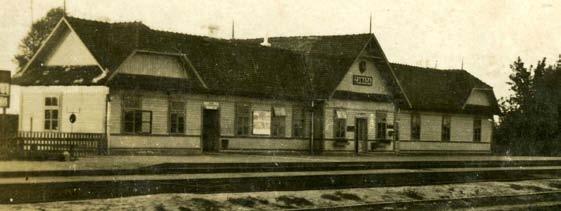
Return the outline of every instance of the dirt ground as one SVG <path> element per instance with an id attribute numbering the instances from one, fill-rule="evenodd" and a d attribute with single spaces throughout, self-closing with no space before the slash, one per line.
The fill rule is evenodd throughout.
<path id="1" fill-rule="evenodd" d="M 402 187 L 372 188 L 363 188 L 327 190 L 293 191 L 238 193 L 204 194 L 164 194 L 108 199 L 102 199 L 41 203 L 30 204 L 0 205 L 0 210 L 154 210 L 158 211 L 165 210 L 276 210 L 321 207 L 328 207 L 372 203 L 408 201 L 438 199 L 453 199 L 470 197 L 524 194 L 551 191 L 561 190 L 561 179 L 546 179 L 511 182 L 487 182 L 441 185 Z"/>

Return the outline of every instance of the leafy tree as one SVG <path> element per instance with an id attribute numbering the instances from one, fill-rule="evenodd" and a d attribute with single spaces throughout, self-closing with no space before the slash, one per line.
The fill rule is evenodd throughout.
<path id="1" fill-rule="evenodd" d="M 508 83 L 511 87 L 513 94 L 507 98 L 503 98 L 500 103 L 502 114 L 500 117 L 500 123 L 497 127 L 495 139 L 497 144 L 506 147 L 507 151 L 514 154 L 547 155 L 561 154 L 561 92 L 559 84 L 561 84 L 561 55 L 555 65 L 547 65 L 545 58 L 539 61 L 535 67 L 533 65 L 527 68 L 519 57 L 511 66 L 512 73 Z"/>
<path id="2" fill-rule="evenodd" d="M 31 29 L 26 36 L 19 45 L 19 52 L 15 55 L 14 60 L 17 64 L 20 71 L 38 50 L 42 44 L 56 25 L 60 19 L 64 16 L 65 12 L 62 8 L 54 8 L 49 10 L 46 16 L 37 21 L 32 24 Z"/>
<path id="3" fill-rule="evenodd" d="M 514 107 L 508 109 L 519 109 L 523 111 L 528 109 L 528 105 L 532 100 L 533 96 L 532 89 L 532 81 L 533 77 L 531 71 L 532 67 L 531 65 L 530 69 L 526 68 L 520 57 L 510 66 L 513 72 L 509 77 L 511 81 L 506 83 L 511 86 L 511 89 L 514 93 L 514 95 L 510 97 L 508 103 Z"/>

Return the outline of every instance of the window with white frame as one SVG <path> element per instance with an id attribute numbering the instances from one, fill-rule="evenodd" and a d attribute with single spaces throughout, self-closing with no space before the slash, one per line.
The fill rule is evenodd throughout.
<path id="1" fill-rule="evenodd" d="M 481 141 L 482 133 L 481 135 L 482 127 L 482 119 L 478 117 L 475 117 L 473 123 L 473 141 L 476 142 L 481 142 Z"/>
<path id="2" fill-rule="evenodd" d="M 252 116 L 251 111 L 251 105 L 249 104 L 236 104 L 235 113 L 235 121 L 236 135 L 241 136 L 246 136 L 250 135 L 251 121 Z"/>
<path id="3" fill-rule="evenodd" d="M 411 116 L 411 140 L 420 140 L 421 132 L 421 117 L 419 113 L 412 113 Z"/>
<path id="4" fill-rule="evenodd" d="M 123 96 L 123 100 L 122 104 L 123 108 L 123 127 L 122 131 L 125 133 L 136 134 L 150 134 L 152 131 L 152 111 L 142 110 L 141 101 L 142 100 L 140 96 L 132 95 Z"/>
<path id="5" fill-rule="evenodd" d="M 450 141 L 451 133 L 451 117 L 448 115 L 444 115 L 442 118 L 441 136 L 441 140 L 444 141 Z"/>
<path id="6" fill-rule="evenodd" d="M 345 111 L 341 110 L 335 110 L 334 127 L 334 138 L 338 139 L 342 139 L 346 138 L 346 123 L 347 115 Z"/>
<path id="7" fill-rule="evenodd" d="M 59 130 L 59 101 L 57 97 L 46 97 L 45 100 L 44 127 L 45 131 L 55 131 Z"/>
<path id="8" fill-rule="evenodd" d="M 276 137 L 283 137 L 285 136 L 286 124 L 286 111 L 284 107 L 273 107 L 273 114 L 271 118 L 271 136 Z"/>
<path id="9" fill-rule="evenodd" d="M 296 107 L 296 106 L 292 108 L 293 115 L 292 116 L 292 123 L 293 127 L 292 129 L 293 137 L 307 137 L 308 135 L 306 129 L 306 112 L 304 108 L 305 107 Z"/>
<path id="10" fill-rule="evenodd" d="M 387 121 L 387 112 L 379 111 L 377 112 L 376 113 L 376 139 L 386 139 Z"/>
<path id="11" fill-rule="evenodd" d="M 170 101 L 169 108 L 169 119 L 170 133 L 173 134 L 184 134 L 185 132 L 185 102 L 177 101 Z"/>

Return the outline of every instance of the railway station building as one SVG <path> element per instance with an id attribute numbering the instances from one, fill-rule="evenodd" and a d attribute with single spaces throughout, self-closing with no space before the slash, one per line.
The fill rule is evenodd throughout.
<path id="1" fill-rule="evenodd" d="M 393 152 L 408 153 L 490 153 L 493 129 L 493 116 L 500 111 L 492 88 L 465 70 L 445 70 L 390 63 L 374 34 L 282 37 L 230 40 L 155 30 L 139 22 L 111 23 L 68 17 L 63 17 L 36 54 L 16 76 L 13 82 L 22 86 L 21 91 L 19 130 L 24 132 L 43 133 L 94 133 L 103 135 L 104 146 L 109 154 L 191 154 L 205 152 L 238 152 L 367 153 Z"/>

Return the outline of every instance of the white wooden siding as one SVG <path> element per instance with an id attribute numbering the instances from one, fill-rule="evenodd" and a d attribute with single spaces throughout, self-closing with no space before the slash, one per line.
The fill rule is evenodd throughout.
<path id="1" fill-rule="evenodd" d="M 105 104 L 108 92 L 108 88 L 103 86 L 34 86 L 32 87 L 21 87 L 21 101 L 20 122 L 20 131 L 44 131 L 44 111 L 45 107 L 44 98 L 50 96 L 54 96 L 59 98 L 59 132 L 104 133 Z M 75 124 L 70 124 L 69 117 L 73 112 L 77 117 Z"/>
<path id="2" fill-rule="evenodd" d="M 373 62 L 365 59 L 359 59 L 353 63 L 344 77 L 338 86 L 336 90 L 344 91 L 348 91 L 360 93 L 377 94 L 384 94 L 389 95 L 390 93 L 385 81 L 381 76 L 379 71 L 376 67 Z M 372 77 L 372 86 L 368 86 L 354 85 L 353 82 L 353 75 L 358 75 Z M 366 70 L 364 73 L 360 73 L 359 69 L 359 65 L 360 61 L 366 61 Z"/>
<path id="3" fill-rule="evenodd" d="M 187 76 L 179 57 L 177 56 L 165 55 L 142 53 L 137 53 L 126 60 L 118 69 L 119 73 L 135 74 L 140 75 L 149 75 L 161 77 L 182 78 L 187 78 Z"/>
<path id="4" fill-rule="evenodd" d="M 466 104 L 472 105 L 489 106 L 492 104 L 490 103 L 488 93 L 485 92 L 481 90 L 474 89 L 471 94 L 468 98 Z"/>
<path id="5" fill-rule="evenodd" d="M 473 122 L 475 118 L 479 117 L 478 115 L 462 114 L 449 114 L 451 117 L 451 142 L 473 142 Z M 443 113 L 425 112 L 420 112 L 421 120 L 421 141 L 441 141 L 441 124 Z M 411 114 L 410 111 L 403 111 L 400 115 L 400 139 L 407 141 L 411 139 L 410 134 L 410 118 Z M 481 117 L 482 121 L 482 137 L 481 142 L 491 142 L 492 138 L 493 123 L 492 120 Z"/>
<path id="6" fill-rule="evenodd" d="M 66 66 L 89 65 L 98 65 L 95 59 L 91 53 L 75 33 L 71 31 L 66 31 L 62 38 L 57 43 L 49 55 L 48 54 L 44 63 L 47 66 Z"/>

